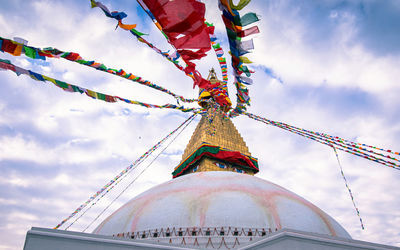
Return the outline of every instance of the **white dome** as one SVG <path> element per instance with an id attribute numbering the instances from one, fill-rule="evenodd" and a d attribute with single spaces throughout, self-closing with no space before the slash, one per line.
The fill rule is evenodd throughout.
<path id="1" fill-rule="evenodd" d="M 136 197 L 124 205 L 107 218 L 95 229 L 94 233 L 106 235 L 116 235 L 121 233 L 178 228 L 219 228 L 223 227 L 242 228 L 259 228 L 276 230 L 286 228 L 347 238 L 351 238 L 344 228 L 331 217 L 314 205 L 297 195 L 277 185 L 257 177 L 225 171 L 202 172 L 185 175 L 169 181 L 152 188 Z"/>

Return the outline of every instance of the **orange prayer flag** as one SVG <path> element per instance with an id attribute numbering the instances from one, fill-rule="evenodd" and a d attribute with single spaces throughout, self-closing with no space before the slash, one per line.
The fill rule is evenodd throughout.
<path id="1" fill-rule="evenodd" d="M 118 25 L 121 29 L 122 28 L 126 30 L 130 30 L 136 28 L 137 25 L 135 24 L 130 25 L 126 24 L 124 24 L 120 21 L 122 20 L 118 20 Z"/>
<path id="2" fill-rule="evenodd" d="M 15 56 L 20 56 L 22 52 L 23 45 L 19 44 L 17 44 L 17 46 L 12 54 Z"/>

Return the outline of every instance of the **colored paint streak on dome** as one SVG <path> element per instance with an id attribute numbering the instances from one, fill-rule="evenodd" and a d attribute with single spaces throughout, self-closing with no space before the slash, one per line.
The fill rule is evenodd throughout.
<path id="1" fill-rule="evenodd" d="M 203 231 L 207 228 L 227 228 L 237 228 L 247 232 L 248 230 L 273 231 L 285 228 L 346 238 L 352 237 L 331 217 L 314 205 L 297 195 L 275 184 L 251 175 L 220 171 L 211 171 L 188 174 L 154 187 L 134 198 L 116 211 L 106 219 L 95 229 L 94 233 L 105 235 L 115 235 L 128 234 L 133 235 L 138 232 L 164 232 L 181 228 L 186 229 L 202 229 Z"/>

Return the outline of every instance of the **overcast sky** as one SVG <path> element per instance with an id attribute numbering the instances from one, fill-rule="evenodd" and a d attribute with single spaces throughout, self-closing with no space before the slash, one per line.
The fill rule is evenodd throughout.
<path id="1" fill-rule="evenodd" d="M 240 12 L 255 11 L 260 17 L 260 34 L 254 37 L 255 49 L 248 57 L 254 61 L 254 84 L 249 87 L 252 100 L 249 112 L 296 126 L 396 151 L 400 151 L 400 32 L 400 0 L 341 1 L 331 0 L 300 1 L 294 0 L 270 1 L 254 0 Z M 14 73 L 1 71 L 0 80 L 0 249 L 19 249 L 23 247 L 26 232 L 33 226 L 52 228 L 111 179 L 191 115 L 172 110 L 155 110 L 122 103 L 104 103 L 76 93 L 69 93 L 47 83 L 35 81 L 24 75 L 18 77 Z M 249 147 L 251 154 L 259 159 L 260 172 L 257 176 L 280 185 L 298 194 L 318 206 L 338 221 L 355 239 L 400 246 L 400 171 L 338 151 L 340 159 L 366 228 L 362 230 L 341 176 L 338 164 L 331 148 L 296 135 L 243 117 L 237 117 L 234 122 Z M 0 0 L 0 36 L 7 38 L 22 37 L 35 47 L 55 47 L 61 50 L 80 53 L 83 58 L 100 62 L 112 68 L 121 68 L 189 98 L 197 98 L 198 89 L 192 89 L 192 81 L 159 55 L 135 39 L 130 33 L 120 29 L 115 30 L 116 21 L 106 17 L 99 8 L 91 9 L 89 0 Z M 18 66 L 96 91 L 155 104 L 176 103 L 174 98 L 123 79 L 61 59 L 33 60 L 24 56 L 16 57 L 0 52 L 0 58 L 10 60 Z M 170 179 L 172 170 L 178 163 L 197 122 L 193 122 L 138 180 L 89 230 L 98 225 L 106 216 L 140 192 Z M 135 1 L 119 1 L 103 0 L 104 4 L 112 10 L 125 11 L 128 15 L 124 23 L 138 23 L 137 30 L 150 34 L 147 39 L 163 50 L 172 50 L 159 32 Z M 139 171 L 136 171 L 77 222 L 69 229 L 82 231 L 98 214 Z M 207 20 L 216 24 L 216 34 L 227 54 L 227 40 L 216 1 L 207 1 Z M 206 77 L 213 66 L 221 77 L 214 51 L 210 51 L 208 57 L 198 63 L 199 71 Z M 235 93 L 230 76 L 229 89 L 231 97 L 235 102 Z"/>

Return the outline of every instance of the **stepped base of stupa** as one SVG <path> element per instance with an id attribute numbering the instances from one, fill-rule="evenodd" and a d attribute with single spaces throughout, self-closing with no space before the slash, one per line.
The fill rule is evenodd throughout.
<path id="1" fill-rule="evenodd" d="M 262 237 L 255 237 L 249 242 L 244 241 L 239 244 L 234 245 L 229 237 L 224 237 L 225 244 L 221 240 L 207 246 L 197 246 L 193 240 L 197 238 L 199 243 L 208 240 L 201 237 L 185 237 L 185 241 L 173 243 L 166 243 L 158 240 L 146 239 L 146 240 L 106 236 L 94 234 L 34 227 L 27 233 L 24 250 L 46 250 L 63 249 L 86 250 L 97 250 L 101 249 L 114 250 L 133 250 L 138 249 L 142 250 L 159 249 L 172 249 L 177 250 L 182 249 L 239 249 L 243 250 L 248 249 L 285 250 L 289 249 L 304 250 L 336 250 L 343 249 L 362 250 L 369 249 L 392 250 L 400 250 L 400 248 L 350 239 L 305 232 L 294 230 L 284 229 L 273 232 Z M 186 240 L 190 238 L 192 241 Z"/>

